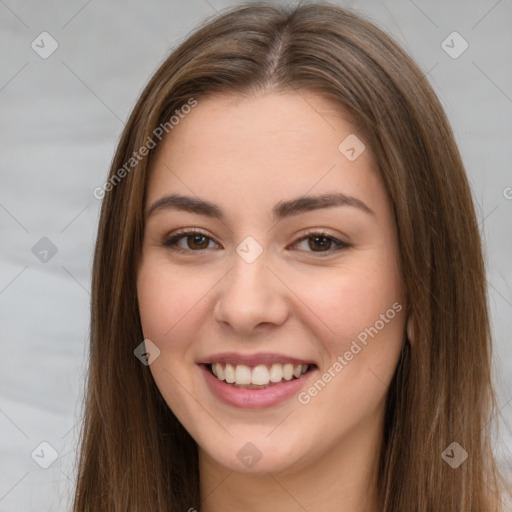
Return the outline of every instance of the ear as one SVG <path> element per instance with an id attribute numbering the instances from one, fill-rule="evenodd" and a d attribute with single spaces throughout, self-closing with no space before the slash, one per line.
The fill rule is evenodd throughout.
<path id="1" fill-rule="evenodd" d="M 406 329 L 407 337 L 411 345 L 415 344 L 414 343 L 414 336 L 413 327 L 410 315 L 409 318 L 407 320 Z"/>

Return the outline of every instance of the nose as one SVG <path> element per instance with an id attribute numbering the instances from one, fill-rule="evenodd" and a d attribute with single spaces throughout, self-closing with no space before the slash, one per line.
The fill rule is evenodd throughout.
<path id="1" fill-rule="evenodd" d="M 287 295 L 288 289 L 278 277 L 275 271 L 268 267 L 266 259 L 264 253 L 252 263 L 248 263 L 238 256 L 235 257 L 234 267 L 219 284 L 221 288 L 214 309 L 214 316 L 216 321 L 224 326 L 228 325 L 240 335 L 250 336 L 272 326 L 278 326 L 284 323 L 289 314 Z"/>

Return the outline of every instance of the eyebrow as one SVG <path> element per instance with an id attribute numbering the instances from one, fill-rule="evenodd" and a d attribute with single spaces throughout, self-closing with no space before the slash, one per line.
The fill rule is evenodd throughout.
<path id="1" fill-rule="evenodd" d="M 292 216 L 315 210 L 334 207 L 347 206 L 356 208 L 368 214 L 376 216 L 375 214 L 363 201 L 355 197 L 346 195 L 342 193 L 327 193 L 314 196 L 303 196 L 291 200 L 278 202 L 273 208 L 272 212 L 274 220 L 280 220 Z M 195 197 L 187 196 L 176 194 L 172 194 L 163 197 L 154 202 L 147 211 L 146 218 L 158 212 L 170 209 L 172 210 L 185 211 L 225 221 L 225 215 L 220 206 L 212 202 Z"/>

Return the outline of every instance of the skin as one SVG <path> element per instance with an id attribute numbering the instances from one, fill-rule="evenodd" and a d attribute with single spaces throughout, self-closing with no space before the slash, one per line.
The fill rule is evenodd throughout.
<path id="1" fill-rule="evenodd" d="M 315 92 L 294 93 L 262 93 L 252 97 L 218 95 L 198 100 L 198 104 L 167 136 L 156 152 L 148 184 L 146 210 L 158 199 L 171 193 L 195 196 L 217 203 L 227 213 L 225 222 L 194 213 L 172 210 L 159 211 L 146 219 L 143 251 L 137 278 L 138 298 L 144 336 L 157 345 L 161 354 L 149 367 L 167 404 L 198 443 L 203 512 L 248 510 L 313 511 L 367 512 L 378 510 L 375 471 L 382 440 L 385 397 L 398 361 L 405 334 L 404 292 L 399 270 L 396 230 L 389 201 L 375 170 L 369 147 L 353 162 L 338 150 L 339 143 L 354 131 L 337 106 Z M 318 368 L 308 388 L 344 354 L 362 331 L 371 326 L 397 302 L 403 307 L 306 405 L 294 397 L 267 409 L 240 409 L 222 403 L 212 395 L 196 363 L 207 356 L 228 350 L 242 353 L 275 352 L 317 362 Z M 275 222 L 270 213 L 275 204 L 298 196 L 342 191 L 365 202 L 375 215 L 345 205 L 307 212 Z M 163 246 L 161 241 L 181 228 L 198 228 L 210 237 L 204 240 L 185 237 L 178 243 L 188 253 L 179 253 Z M 351 247 L 328 253 L 304 235 L 305 230 L 313 232 L 322 230 Z M 235 250 L 248 235 L 254 238 L 264 251 L 249 265 Z M 249 441 L 261 452 L 261 459 L 250 468 L 242 465 L 236 453 Z"/>

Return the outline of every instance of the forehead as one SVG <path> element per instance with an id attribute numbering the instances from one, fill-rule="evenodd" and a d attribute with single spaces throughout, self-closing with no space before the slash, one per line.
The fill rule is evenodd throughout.
<path id="1" fill-rule="evenodd" d="M 228 162 L 235 159 L 247 162 L 252 159 L 259 161 L 267 155 L 289 159 L 308 156 L 316 158 L 322 153 L 337 154 L 339 141 L 355 131 L 346 120 L 343 110 L 335 103 L 318 94 L 304 91 L 299 93 L 262 93 L 256 96 L 224 95 L 216 95 L 199 99 L 196 107 L 190 111 L 168 135 L 163 145 L 179 157 L 181 146 L 185 145 L 189 148 L 196 148 L 200 154 L 208 150 L 218 158 L 224 157 Z"/>
<path id="2" fill-rule="evenodd" d="M 148 202 L 156 201 L 163 193 L 178 192 L 211 198 L 221 203 L 237 203 L 248 209 L 262 207 L 268 200 L 273 204 L 283 198 L 306 194 L 310 191 L 316 193 L 340 191 L 349 194 L 363 194 L 369 200 L 379 194 L 379 185 L 368 146 L 355 160 L 350 160 L 340 149 L 340 143 L 356 136 L 362 146 L 362 138 L 345 118 L 342 109 L 332 101 L 313 92 L 263 94 L 253 97 L 219 95 L 197 100 L 197 104 L 170 132 L 159 146 L 153 162 L 148 185 Z"/>

